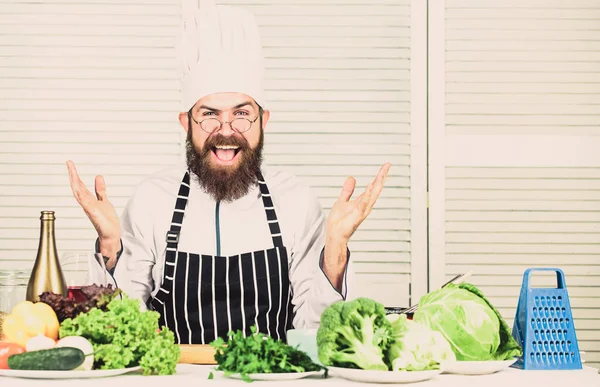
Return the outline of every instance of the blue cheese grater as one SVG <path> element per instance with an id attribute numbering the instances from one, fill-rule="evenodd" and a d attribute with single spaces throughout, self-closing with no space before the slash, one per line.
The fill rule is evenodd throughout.
<path id="1" fill-rule="evenodd" d="M 556 268 L 530 268 L 525 271 L 517 309 L 514 322 L 512 335 L 523 348 L 523 356 L 516 361 L 513 367 L 528 370 L 571 370 L 582 369 L 582 365 L 569 298 L 563 271 Z M 533 271 L 552 271 L 557 273 L 557 288 L 530 288 L 530 277 Z"/>

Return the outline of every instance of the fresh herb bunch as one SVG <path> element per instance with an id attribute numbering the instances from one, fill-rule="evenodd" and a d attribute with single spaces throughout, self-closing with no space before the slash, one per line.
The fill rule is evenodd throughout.
<path id="1" fill-rule="evenodd" d="M 241 330 L 229 332 L 227 342 L 220 337 L 210 344 L 216 351 L 214 358 L 218 365 L 216 370 L 223 371 L 225 375 L 239 374 L 244 381 L 248 382 L 252 381 L 248 375 L 258 373 L 279 373 L 306 372 L 323 370 L 328 371 L 323 367 L 313 362 L 307 353 L 289 345 L 280 340 L 276 340 L 270 336 L 260 333 L 254 325 L 251 329 L 251 335 L 245 337 Z"/>
<path id="2" fill-rule="evenodd" d="M 179 360 L 180 352 L 179 346 L 174 343 L 174 336 L 173 332 L 164 327 L 159 331 L 158 320 L 160 315 L 154 311 L 140 311 L 140 301 L 123 295 L 122 299 L 113 299 L 107 306 L 106 310 L 95 308 L 72 319 L 67 319 L 60 324 L 59 334 L 61 338 L 68 336 L 83 336 L 91 342 L 94 349 L 94 369 L 117 369 L 141 365 L 144 375 L 156 374 L 161 375 L 170 375 L 175 373 L 175 369 Z"/>

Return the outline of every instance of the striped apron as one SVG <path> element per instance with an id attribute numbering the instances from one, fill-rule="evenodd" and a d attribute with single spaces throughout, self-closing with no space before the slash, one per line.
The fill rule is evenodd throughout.
<path id="1" fill-rule="evenodd" d="M 257 176 L 263 204 L 274 247 L 263 250 L 248 252 L 232 256 L 219 256 L 179 251 L 178 243 L 190 189 L 190 175 L 187 171 L 181 183 L 167 239 L 166 257 L 161 287 L 156 295 L 150 302 L 150 308 L 160 313 L 159 324 L 173 330 L 177 344 L 207 344 L 219 337 L 226 339 L 229 331 L 242 330 L 246 335 L 250 334 L 250 326 L 256 326 L 260 332 L 285 341 L 287 330 L 292 328 L 292 316 L 291 291 L 288 273 L 288 260 L 274 206 L 267 186 L 261 174 Z"/>

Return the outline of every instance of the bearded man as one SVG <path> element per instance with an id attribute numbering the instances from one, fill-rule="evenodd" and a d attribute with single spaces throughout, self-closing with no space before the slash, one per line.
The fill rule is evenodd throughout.
<path id="1" fill-rule="evenodd" d="M 128 203 L 120 220 L 108 198 L 103 177 L 96 177 L 95 195 L 88 190 L 80 179 L 72 161 L 67 162 L 73 194 L 98 232 L 96 248 L 103 256 L 114 283 L 127 295 L 141 299 L 144 307 L 160 312 L 160 324 L 172 329 L 179 344 L 206 344 L 236 329 L 249 334 L 252 326 L 274 338 L 285 340 L 288 329 L 318 327 L 321 312 L 332 303 L 346 298 L 346 273 L 350 253 L 347 247 L 349 239 L 370 212 L 382 189 L 390 164 L 384 165 L 375 179 L 359 197 L 352 201 L 355 184 L 353 177 L 347 179 L 327 218 L 310 188 L 288 173 L 264 165 L 262 156 L 264 135 L 268 127 L 270 112 L 265 106 L 262 57 L 257 26 L 251 14 L 237 8 L 211 6 L 198 11 L 184 22 L 181 48 L 183 105 L 178 121 L 187 133 L 185 164 L 159 171 L 142 182 Z"/>

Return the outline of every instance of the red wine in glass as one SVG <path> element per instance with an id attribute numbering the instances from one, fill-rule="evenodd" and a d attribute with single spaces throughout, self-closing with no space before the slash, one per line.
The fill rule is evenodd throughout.
<path id="1" fill-rule="evenodd" d="M 68 298 L 73 301 L 78 302 L 85 302 L 87 301 L 87 297 L 85 295 L 81 290 L 81 286 L 68 286 Z"/>

